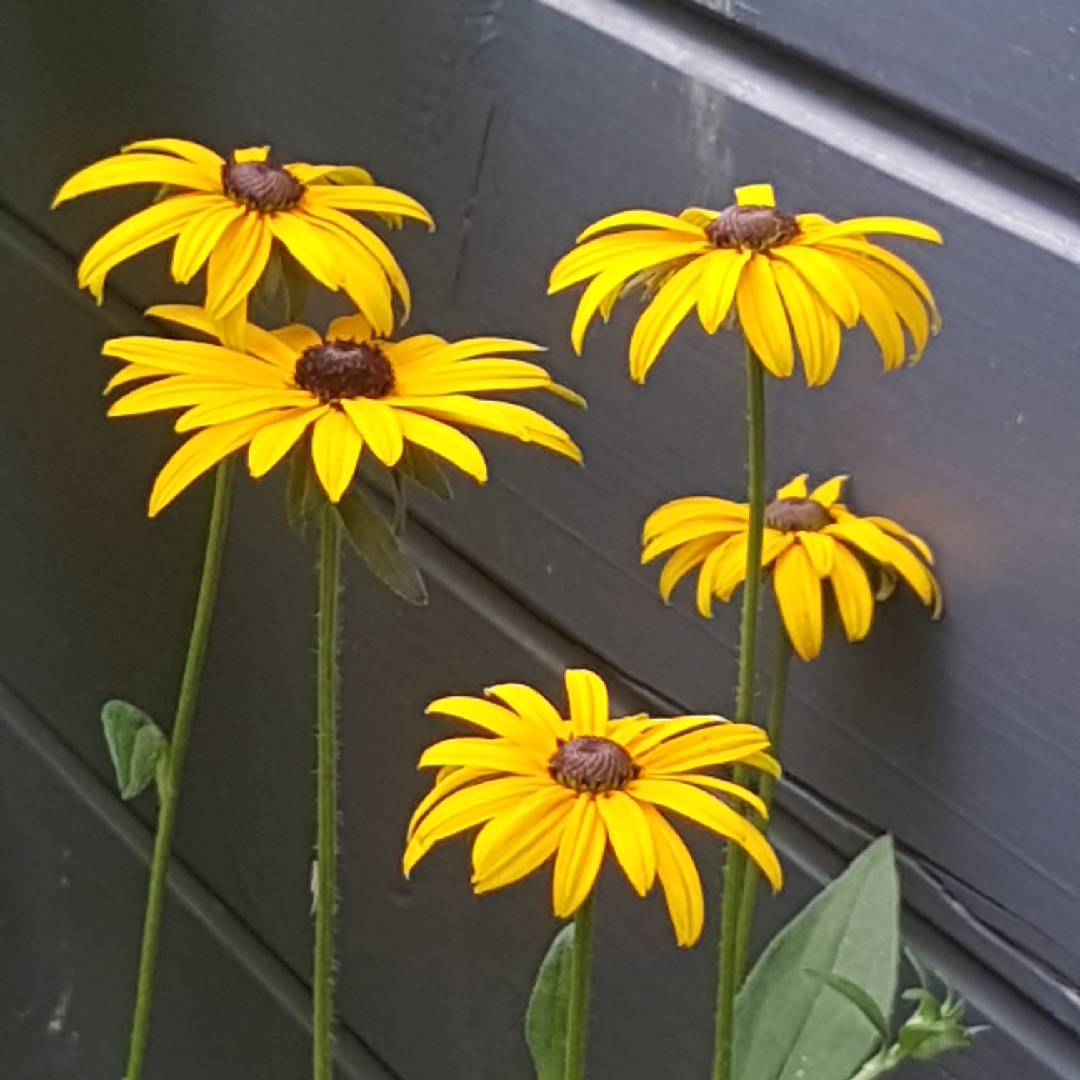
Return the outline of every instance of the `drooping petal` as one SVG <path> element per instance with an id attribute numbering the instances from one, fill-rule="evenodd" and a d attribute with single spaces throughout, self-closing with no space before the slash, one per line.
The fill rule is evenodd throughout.
<path id="1" fill-rule="evenodd" d="M 158 475 L 152 488 L 149 505 L 149 516 L 154 517 L 192 483 L 229 454 L 242 447 L 262 425 L 277 417 L 261 414 L 200 431 L 185 441 L 166 463 Z"/>
<path id="2" fill-rule="evenodd" d="M 670 602 L 670 598 L 678 583 L 697 566 L 705 560 L 714 547 L 714 541 L 709 536 L 701 540 L 689 542 L 673 553 L 666 563 L 661 572 L 658 583 L 658 590 L 665 603 Z"/>
<path id="3" fill-rule="evenodd" d="M 614 853 L 628 880 L 640 897 L 646 895 L 653 885 L 656 874 L 656 850 L 649 824 L 639 804 L 622 791 L 613 791 L 597 796 L 596 803 Z"/>
<path id="4" fill-rule="evenodd" d="M 808 244 L 818 245 L 824 243 L 832 243 L 835 239 L 866 234 L 879 233 L 904 236 L 938 244 L 942 244 L 942 237 L 937 230 L 920 222 L 905 218 L 885 216 L 851 219 L 817 230 L 806 239 Z"/>
<path id="5" fill-rule="evenodd" d="M 699 875 L 692 858 L 676 831 L 652 805 L 645 803 L 641 805 L 652 831 L 657 861 L 657 874 L 664 892 L 666 905 L 678 945 L 687 949 L 700 939 L 704 921 L 704 898 Z"/>
<path id="6" fill-rule="evenodd" d="M 314 405 L 294 410 L 273 423 L 267 425 L 257 432 L 250 442 L 248 453 L 248 464 L 250 475 L 254 478 L 259 478 L 267 473 L 290 451 L 311 425 L 323 416 L 329 410 L 329 406 Z"/>
<path id="7" fill-rule="evenodd" d="M 655 228 L 683 233 L 698 239 L 704 239 L 704 229 L 681 218 L 660 212 L 645 210 L 627 210 L 608 215 L 589 226 L 576 237 L 576 243 L 581 244 L 599 233 L 629 226 Z"/>
<path id="8" fill-rule="evenodd" d="M 62 185 L 53 201 L 54 208 L 64 202 L 89 193 L 131 184 L 151 184 L 179 188 L 186 188 L 205 193 L 220 191 L 220 175 L 216 181 L 202 168 L 174 157 L 151 153 L 129 153 L 112 156 L 98 161 L 77 172 Z"/>
<path id="9" fill-rule="evenodd" d="M 694 260 L 674 273 L 662 286 L 636 323 L 630 343 L 630 375 L 636 382 L 643 382 L 666 342 L 697 303 L 698 295 L 697 287 L 703 271 L 704 260 Z"/>
<path id="10" fill-rule="evenodd" d="M 568 918 L 580 907 L 594 887 L 607 845 L 607 834 L 594 797 L 583 796 L 577 798 L 566 820 L 556 856 L 552 884 L 553 910 L 557 917 Z"/>
<path id="11" fill-rule="evenodd" d="M 714 518 L 719 521 L 734 520 L 745 523 L 748 519 L 748 511 L 746 505 L 710 496 L 691 496 L 672 500 L 651 513 L 645 522 L 642 539 L 646 543 L 670 529 L 701 517 Z"/>
<path id="12" fill-rule="evenodd" d="M 699 296 L 698 305 L 699 318 L 703 328 L 709 334 L 715 333 L 727 317 L 735 297 L 736 291 L 744 269 L 751 256 L 749 252 L 730 250 L 719 250 L 702 258 L 704 267 L 698 291 Z"/>
<path id="13" fill-rule="evenodd" d="M 699 770 L 738 762 L 747 755 L 768 749 L 769 741 L 763 730 L 751 724 L 728 723 L 695 729 L 668 740 L 644 752 L 635 751 L 635 758 L 643 777 Z"/>
<path id="14" fill-rule="evenodd" d="M 415 809 L 407 827 L 406 840 L 410 840 L 415 833 L 417 827 L 431 808 L 440 802 L 448 795 L 483 778 L 490 778 L 490 774 L 486 769 L 470 768 L 448 768 L 437 774 L 434 784 Z"/>
<path id="15" fill-rule="evenodd" d="M 844 545 L 837 543 L 830 579 L 837 607 L 847 639 L 852 642 L 862 640 L 868 634 L 872 624 L 875 600 L 865 570 L 857 558 Z"/>
<path id="16" fill-rule="evenodd" d="M 776 377 L 785 378 L 791 376 L 794 366 L 794 351 L 786 313 L 769 259 L 762 255 L 754 255 L 745 267 L 736 292 L 736 307 L 740 324 L 747 341 L 760 362 Z"/>
<path id="17" fill-rule="evenodd" d="M 773 575 L 774 590 L 786 630 L 797 655 L 806 662 L 819 655 L 822 646 L 824 629 L 822 592 L 820 580 L 804 548 L 800 545 L 793 545 L 777 560 Z"/>
<path id="18" fill-rule="evenodd" d="M 832 537 L 813 531 L 800 531 L 795 534 L 797 541 L 804 550 L 815 573 L 822 579 L 829 576 L 832 570 L 835 551 L 840 546 Z"/>
<path id="19" fill-rule="evenodd" d="M 404 410 L 396 410 L 395 415 L 401 428 L 404 439 L 424 448 L 441 457 L 481 483 L 486 482 L 488 473 L 485 459 L 481 450 L 471 438 L 452 426 L 426 416 Z"/>
<path id="20" fill-rule="evenodd" d="M 246 210 L 241 206 L 223 199 L 220 206 L 213 207 L 189 219 L 177 235 L 171 263 L 171 274 L 174 280 L 182 285 L 188 283 L 203 266 L 229 226 L 244 216 Z"/>
<path id="21" fill-rule="evenodd" d="M 363 442 L 355 426 L 343 412 L 332 408 L 314 424 L 311 443 L 311 454 L 316 473 L 330 501 L 335 503 L 339 501 L 354 478 L 362 449 Z"/>
<path id="22" fill-rule="evenodd" d="M 758 866 L 775 891 L 782 884 L 782 872 L 774 851 L 760 832 L 743 817 L 718 799 L 710 796 L 686 783 L 664 779 L 638 779 L 631 782 L 625 790 L 629 796 L 661 806 L 685 817 L 738 844 Z"/>
<path id="23" fill-rule="evenodd" d="M 219 319 L 245 300 L 254 288 L 265 269 L 269 259 L 273 237 L 262 216 L 255 212 L 249 212 L 230 224 L 211 253 L 208 261 L 206 307 L 213 318 Z"/>
<path id="24" fill-rule="evenodd" d="M 822 252 L 808 246 L 791 245 L 777 248 L 772 254 L 775 259 L 783 261 L 791 265 L 845 326 L 849 328 L 855 325 L 859 317 L 858 297 L 837 260 Z"/>
<path id="25" fill-rule="evenodd" d="M 382 402 L 362 398 L 342 399 L 340 405 L 357 429 L 363 441 L 383 464 L 392 467 L 398 463 L 404 450 L 404 438 L 397 412 Z"/>

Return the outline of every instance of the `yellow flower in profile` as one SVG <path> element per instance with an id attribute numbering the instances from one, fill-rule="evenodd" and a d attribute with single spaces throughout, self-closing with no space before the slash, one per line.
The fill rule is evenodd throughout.
<path id="1" fill-rule="evenodd" d="M 930 569 L 933 555 L 925 542 L 884 516 L 858 517 L 838 502 L 846 476 L 834 477 L 808 494 L 805 473 L 786 484 L 766 508 L 761 567 L 773 567 L 773 586 L 783 622 L 795 652 L 804 660 L 814 659 L 822 649 L 824 630 L 823 582 L 828 581 L 848 641 L 860 641 L 870 632 L 876 600 L 889 596 L 898 578 L 903 578 L 937 619 L 942 611 L 941 590 Z M 643 529 L 643 564 L 663 555 L 671 556 L 661 572 L 659 588 L 666 602 L 681 579 L 700 565 L 696 602 L 701 615 L 711 618 L 712 598 L 727 601 L 745 578 L 747 557 L 748 506 L 726 500 L 703 496 L 677 499 L 659 508 L 648 519 Z"/>
<path id="2" fill-rule="evenodd" d="M 76 173 L 58 190 L 53 206 L 88 193 L 131 184 L 161 185 L 166 191 L 160 200 L 114 227 L 93 244 L 78 267 L 78 281 L 100 301 L 108 272 L 127 259 L 175 236 L 171 272 L 175 281 L 186 284 L 207 264 L 206 306 L 215 319 L 238 329 L 246 317 L 247 299 L 266 269 L 275 240 L 284 246 L 314 279 L 332 291 L 344 290 L 379 333 L 389 334 L 394 326 L 393 295 L 396 291 L 407 312 L 410 296 L 405 278 L 386 244 L 373 232 L 343 211 L 370 212 L 394 219 L 403 216 L 432 224 L 431 216 L 417 201 L 395 190 L 375 185 L 366 170 L 329 165 L 277 164 L 270 159 L 268 146 L 237 149 L 228 160 L 194 142 L 171 138 L 138 141 Z"/>
<path id="3" fill-rule="evenodd" d="M 736 188 L 736 203 L 720 212 L 690 207 L 677 216 L 646 210 L 623 211 L 594 223 L 577 238 L 578 247 L 562 258 L 552 271 L 548 292 L 557 292 L 592 278 L 579 302 L 570 335 L 575 349 L 580 354 L 587 327 L 597 312 L 607 321 L 618 298 L 631 286 L 642 285 L 653 298 L 637 321 L 630 344 L 630 372 L 635 381 L 643 382 L 668 339 L 696 306 L 703 329 L 715 334 L 733 310 L 747 342 L 763 365 L 776 377 L 789 377 L 794 369 L 793 333 L 809 386 L 825 385 L 834 373 L 841 345 L 841 327 L 851 328 L 862 318 L 879 344 L 886 371 L 903 365 L 906 353 L 904 326 L 913 342 L 912 362 L 920 358 L 931 333 L 939 330 L 940 320 L 931 292 L 921 277 L 897 255 L 865 239 L 868 233 L 895 234 L 940 243 L 940 234 L 929 226 L 899 217 L 866 217 L 835 223 L 818 214 L 787 214 L 776 209 L 773 188 L 765 183 Z"/>
<path id="4" fill-rule="evenodd" d="M 339 501 L 354 478 L 364 446 L 387 467 L 399 463 L 406 441 L 431 451 L 483 483 L 487 475 L 485 459 L 476 443 L 453 425 L 459 424 L 496 432 L 580 461 L 581 453 L 565 431 L 541 415 L 516 403 L 480 399 L 472 394 L 541 388 L 582 404 L 581 398 L 555 383 L 545 369 L 533 363 L 503 357 L 503 353 L 539 351 L 539 346 L 511 339 L 484 337 L 451 342 L 427 333 L 389 342 L 377 336 L 364 316 L 358 314 L 333 320 L 325 337 L 298 323 L 272 332 L 246 324 L 244 353 L 218 344 L 141 336 L 121 337 L 105 342 L 103 354 L 127 362 L 106 389 L 152 378 L 113 403 L 109 416 L 128 416 L 178 408 L 186 409 L 175 425 L 178 432 L 196 431 L 162 467 L 151 492 L 149 511 L 153 517 L 201 475 L 231 453 L 247 445 L 250 475 L 263 477 L 310 432 L 310 452 L 314 470 L 331 502 Z M 215 336 L 220 329 L 205 309 L 180 305 L 153 307 L 146 313 Z"/>
<path id="5" fill-rule="evenodd" d="M 488 700 L 456 695 L 432 702 L 427 711 L 469 722 L 493 737 L 448 738 L 426 750 L 419 766 L 440 768 L 434 787 L 412 815 L 403 865 L 407 876 L 436 843 L 482 824 L 472 849 L 473 889 L 482 894 L 517 882 L 554 857 L 553 908 L 557 917 L 571 917 L 592 892 L 609 845 L 634 890 L 643 897 L 660 879 L 677 942 L 690 947 L 703 930 L 704 904 L 698 871 L 681 838 L 658 809 L 669 810 L 743 847 L 775 889 L 781 887 L 781 868 L 767 840 L 748 820 L 715 795 L 729 796 L 765 816 L 762 800 L 743 787 L 698 770 L 744 764 L 778 776 L 765 733 L 754 725 L 729 723 L 716 716 L 685 716 L 662 721 L 641 716 L 611 719 L 605 682 L 589 670 L 568 670 L 565 677 L 568 720 L 539 692 L 522 684 L 504 684 L 487 689 Z"/>

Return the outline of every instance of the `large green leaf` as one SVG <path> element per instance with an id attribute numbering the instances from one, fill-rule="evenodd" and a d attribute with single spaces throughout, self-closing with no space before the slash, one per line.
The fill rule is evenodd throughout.
<path id="1" fill-rule="evenodd" d="M 564 1075 L 572 957 L 574 938 L 574 923 L 568 923 L 555 937 L 539 968 L 530 998 L 526 1018 L 526 1037 L 538 1080 L 563 1080 Z"/>
<path id="2" fill-rule="evenodd" d="M 164 734 L 146 713 L 130 703 L 120 700 L 110 700 L 102 708 L 102 720 L 121 795 L 126 800 L 137 796 L 157 776 L 164 779 L 169 750 L 169 744 Z"/>
<path id="3" fill-rule="evenodd" d="M 425 605 L 428 599 L 426 588 L 418 569 L 408 557 L 389 523 L 363 498 L 355 486 L 337 505 L 337 510 L 353 546 L 376 576 L 401 598 L 414 605 Z"/>
<path id="4" fill-rule="evenodd" d="M 736 1001 L 733 1074 L 741 1080 L 839 1080 L 854 1073 L 881 1040 L 873 1025 L 851 1002 L 823 981 L 822 972 L 839 977 L 862 988 L 884 1016 L 892 1015 L 900 957 L 899 920 L 899 888 L 891 839 L 886 836 L 873 843 L 774 938 L 749 976 Z"/>

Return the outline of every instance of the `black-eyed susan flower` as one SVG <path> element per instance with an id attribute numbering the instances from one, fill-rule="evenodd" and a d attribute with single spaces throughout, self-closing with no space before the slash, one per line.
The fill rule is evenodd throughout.
<path id="1" fill-rule="evenodd" d="M 933 555 L 925 542 L 890 519 L 878 516 L 858 517 L 838 502 L 846 476 L 834 477 L 808 494 L 805 473 L 782 488 L 766 508 L 761 567 L 773 567 L 772 582 L 783 622 L 795 652 L 804 660 L 814 659 L 822 649 L 824 629 L 823 583 L 828 581 L 846 637 L 851 641 L 863 640 L 871 628 L 876 599 L 884 599 L 902 577 L 937 619 L 942 612 L 941 590 L 931 570 Z M 747 558 L 748 506 L 719 498 L 702 496 L 677 499 L 655 510 L 644 526 L 642 563 L 668 555 L 658 586 L 666 602 L 679 581 L 698 566 L 697 607 L 702 616 L 711 617 L 713 597 L 726 602 L 745 578 Z"/>
<path id="2" fill-rule="evenodd" d="M 215 319 L 235 329 L 246 317 L 248 297 L 265 270 L 276 240 L 320 283 L 332 291 L 344 290 L 380 333 L 389 334 L 394 326 L 393 295 L 397 294 L 408 311 L 409 287 L 389 248 L 376 234 L 346 212 L 368 212 L 392 218 L 406 217 L 432 224 L 429 213 L 410 196 L 376 184 L 365 170 L 303 163 L 280 165 L 271 160 L 268 146 L 237 149 L 228 160 L 194 142 L 170 138 L 138 141 L 74 174 L 60 189 L 52 205 L 89 193 L 135 183 L 165 187 L 165 197 L 111 229 L 89 248 L 78 269 L 78 281 L 100 301 L 108 273 L 127 258 L 175 237 L 170 273 L 178 283 L 187 283 L 207 264 L 206 307 Z"/>
<path id="3" fill-rule="evenodd" d="M 777 775 L 778 766 L 768 753 L 768 739 L 759 727 L 727 722 L 716 716 L 685 716 L 662 721 L 641 716 L 611 719 L 605 682 L 588 670 L 567 671 L 568 720 L 538 691 L 516 683 L 487 689 L 488 700 L 459 695 L 434 701 L 427 711 L 469 722 L 491 736 L 451 738 L 425 750 L 419 766 L 441 769 L 432 790 L 419 805 L 410 823 L 403 867 L 407 875 L 435 844 L 481 824 L 472 849 L 473 889 L 480 894 L 513 884 L 554 857 L 553 906 L 556 916 L 569 918 L 591 894 L 609 846 L 635 892 L 644 896 L 660 879 L 677 942 L 689 947 L 700 937 L 705 910 L 698 871 L 681 838 L 660 812 L 661 808 L 681 816 L 744 848 L 776 890 L 782 874 L 774 852 L 760 832 L 721 797 L 729 797 L 763 812 L 761 800 L 746 788 L 700 770 L 744 764 Z"/>
<path id="4" fill-rule="evenodd" d="M 720 212 L 691 207 L 677 216 L 645 210 L 622 211 L 594 223 L 577 238 L 578 247 L 562 258 L 552 271 L 549 290 L 554 293 L 592 278 L 578 304 L 571 332 L 574 349 L 580 353 L 587 327 L 598 312 L 606 321 L 619 297 L 629 286 L 642 285 L 652 299 L 636 324 L 629 347 L 632 378 L 642 383 L 669 338 L 695 307 L 705 332 L 715 334 L 733 310 L 748 344 L 765 367 L 776 377 L 790 377 L 794 368 L 793 332 L 809 386 L 825 385 L 833 375 L 840 351 L 841 331 L 863 319 L 878 343 L 886 370 L 902 366 L 907 352 L 904 327 L 912 339 L 911 361 L 920 358 L 930 335 L 940 327 L 933 295 L 921 277 L 901 258 L 865 238 L 870 233 L 894 234 L 940 243 L 940 234 L 929 226 L 899 217 L 863 217 L 835 223 L 818 214 L 787 214 L 777 209 L 771 185 L 757 184 L 736 189 L 736 203 Z"/>
<path id="5" fill-rule="evenodd" d="M 399 463 L 406 441 L 427 449 L 483 483 L 487 465 L 478 445 L 454 425 L 493 431 L 580 461 L 580 451 L 562 428 L 530 409 L 516 403 L 478 398 L 473 394 L 543 388 L 580 403 L 581 398 L 555 383 L 543 367 L 502 354 L 539 351 L 539 346 L 512 339 L 481 337 L 451 343 L 428 333 L 390 342 L 374 334 L 363 314 L 332 321 L 325 337 L 298 323 L 272 332 L 246 323 L 244 352 L 214 344 L 138 335 L 108 340 L 102 353 L 127 363 L 106 389 L 150 379 L 113 403 L 109 416 L 126 416 L 182 408 L 175 430 L 195 432 L 164 465 L 152 489 L 149 511 L 153 517 L 217 462 L 246 445 L 250 475 L 263 477 L 310 432 L 310 452 L 314 470 L 331 502 L 338 502 L 353 479 L 364 447 L 389 468 Z M 203 308 L 164 304 L 147 313 L 215 336 L 221 328 Z"/>

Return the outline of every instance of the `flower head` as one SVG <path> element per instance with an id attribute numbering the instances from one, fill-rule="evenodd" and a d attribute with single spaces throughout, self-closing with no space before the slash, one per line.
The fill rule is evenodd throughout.
<path id="1" fill-rule="evenodd" d="M 841 328 L 852 328 L 862 317 L 878 343 L 886 370 L 902 366 L 906 355 L 905 327 L 913 342 L 912 362 L 920 358 L 931 332 L 941 324 L 931 292 L 920 276 L 897 255 L 865 239 L 868 233 L 896 234 L 941 243 L 938 231 L 920 223 L 898 217 L 867 217 L 834 223 L 818 214 L 791 215 L 777 210 L 771 185 L 757 184 L 736 189 L 736 203 L 719 212 L 690 207 L 678 216 L 643 210 L 623 211 L 594 223 L 578 237 L 578 247 L 562 258 L 552 271 L 549 292 L 556 292 L 592 278 L 579 302 L 571 332 L 574 349 L 580 353 L 586 329 L 597 312 L 609 319 L 615 303 L 627 288 L 639 283 L 653 299 L 638 320 L 629 346 L 632 378 L 642 383 L 666 342 L 695 306 L 704 331 L 715 334 L 733 309 L 746 340 L 767 369 L 777 377 L 790 377 L 794 368 L 793 333 L 809 386 L 825 385 L 833 375 L 840 351 Z"/>
<path id="2" fill-rule="evenodd" d="M 773 567 L 773 587 L 786 631 L 797 654 L 804 660 L 814 659 L 822 649 L 824 630 L 823 582 L 828 580 L 847 639 L 862 640 L 871 628 L 876 600 L 889 596 L 898 578 L 903 578 L 937 619 L 942 612 L 941 590 L 929 567 L 934 562 L 927 543 L 884 516 L 860 518 L 838 502 L 846 476 L 833 477 L 808 494 L 805 473 L 784 486 L 766 509 L 762 553 L 762 568 Z M 711 617 L 712 598 L 728 601 L 745 578 L 748 534 L 748 506 L 713 497 L 687 497 L 668 503 L 650 515 L 643 530 L 643 564 L 665 554 L 670 556 L 660 575 L 660 590 L 665 602 L 684 576 L 698 566 L 697 608 L 704 617 Z"/>
<path id="3" fill-rule="evenodd" d="M 375 185 L 369 173 L 362 169 L 300 163 L 280 165 L 271 160 L 268 146 L 237 149 L 228 160 L 199 144 L 179 139 L 152 139 L 131 143 L 118 154 L 81 169 L 60 188 L 53 205 L 88 193 L 131 184 L 158 184 L 167 190 L 163 198 L 111 229 L 91 246 L 78 268 L 78 281 L 100 301 L 108 273 L 120 263 L 150 247 L 176 237 L 170 270 L 175 281 L 186 284 L 207 264 L 206 306 L 214 319 L 233 327 L 243 327 L 249 296 L 265 270 L 275 241 L 280 242 L 314 279 L 332 291 L 344 290 L 379 333 L 388 334 L 394 326 L 393 295 L 397 294 L 408 311 L 409 287 L 389 248 L 376 234 L 344 212 L 369 211 L 392 219 L 406 217 L 432 224 L 430 215 L 417 201 L 395 190 Z"/>
<path id="4" fill-rule="evenodd" d="M 717 716 L 685 716 L 662 721 L 641 716 L 611 719 L 606 684 L 591 671 L 569 670 L 565 679 L 569 719 L 533 688 L 518 684 L 497 685 L 486 690 L 489 701 L 463 695 L 436 700 L 427 710 L 471 723 L 492 737 L 449 738 L 426 750 L 419 766 L 441 768 L 433 788 L 417 808 L 410 823 L 404 865 L 406 875 L 436 843 L 481 824 L 472 852 L 474 891 L 482 893 L 511 885 L 554 857 L 553 906 L 556 916 L 569 918 L 588 897 L 598 877 L 608 844 L 634 890 L 643 897 L 659 877 L 678 944 L 689 947 L 700 937 L 705 912 L 699 875 L 683 842 L 658 808 L 676 813 L 743 847 L 775 889 L 781 887 L 781 869 L 772 848 L 752 823 L 717 796 L 733 798 L 765 816 L 762 800 L 741 786 L 699 771 L 741 763 L 778 775 L 764 732 L 754 725 L 728 723 Z"/>
<path id="5" fill-rule="evenodd" d="M 431 451 L 481 482 L 487 479 L 486 463 L 478 446 L 454 424 L 497 432 L 580 461 L 580 451 L 562 428 L 523 405 L 474 397 L 477 393 L 543 388 L 580 403 L 581 398 L 555 383 L 543 367 L 500 354 L 537 351 L 539 346 L 504 338 L 472 338 L 453 343 L 426 333 L 391 342 L 374 334 L 368 321 L 360 314 L 332 321 L 325 338 L 309 327 L 296 324 L 271 332 L 246 323 L 244 352 L 215 344 L 142 336 L 111 339 L 102 353 L 128 363 L 110 382 L 107 390 L 138 380 L 150 380 L 113 402 L 109 416 L 127 416 L 183 407 L 176 431 L 197 431 L 180 447 L 159 473 L 150 497 L 150 516 L 156 515 L 196 479 L 229 454 L 247 445 L 251 476 L 264 476 L 310 431 L 310 451 L 314 469 L 330 501 L 338 502 L 352 481 L 365 445 L 385 466 L 397 465 L 407 441 Z M 147 313 L 215 336 L 221 329 L 203 308 L 165 304 Z"/>

